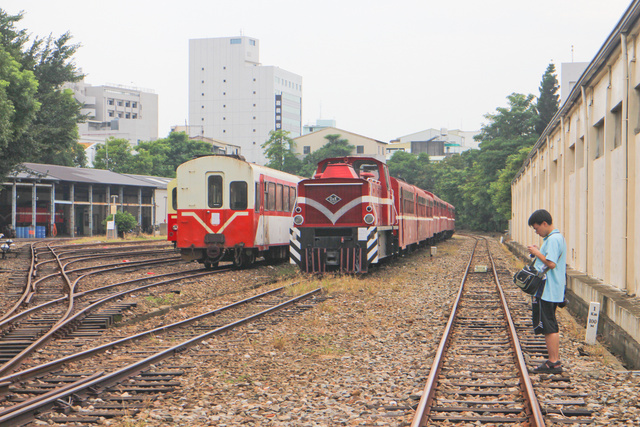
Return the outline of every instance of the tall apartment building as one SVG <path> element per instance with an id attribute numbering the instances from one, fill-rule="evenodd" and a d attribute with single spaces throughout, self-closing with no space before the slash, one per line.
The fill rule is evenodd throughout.
<path id="1" fill-rule="evenodd" d="M 262 164 L 266 162 L 261 146 L 269 137 L 269 131 L 281 129 L 288 131 L 293 139 L 301 134 L 302 77 L 274 66 L 262 66 L 259 61 L 259 41 L 245 36 L 189 40 L 189 122 L 190 136 L 201 136 L 223 141 L 241 147 L 243 156 L 249 161 Z"/>

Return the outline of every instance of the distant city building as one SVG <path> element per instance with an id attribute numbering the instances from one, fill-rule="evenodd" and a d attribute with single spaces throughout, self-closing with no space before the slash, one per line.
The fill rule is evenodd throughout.
<path id="1" fill-rule="evenodd" d="M 318 119 L 314 125 L 310 124 L 303 126 L 303 135 L 305 135 L 325 128 L 330 127 L 336 128 L 336 120 L 330 119 Z"/>
<path id="2" fill-rule="evenodd" d="M 479 134 L 479 131 L 449 130 L 445 128 L 435 129 L 432 128 L 397 138 L 389 143 L 386 150 L 386 156 L 388 160 L 397 151 L 406 151 L 414 154 L 427 153 L 431 160 L 438 161 L 442 160 L 446 157 L 454 154 L 458 154 L 470 149 L 477 149 L 479 143 L 474 140 L 474 136 Z"/>
<path id="3" fill-rule="evenodd" d="M 248 37 L 240 36 L 189 40 L 189 124 L 190 136 L 201 136 L 228 142 L 241 147 L 243 156 L 249 161 L 264 164 L 266 160 L 260 145 L 269 139 L 269 131 L 281 129 L 290 132 L 291 137 L 301 136 L 302 77 L 298 75 L 274 66 L 262 66 L 259 61 L 259 40 Z"/>
<path id="4" fill-rule="evenodd" d="M 561 63 L 560 100 L 560 104 L 564 103 L 573 89 L 576 83 L 589 65 L 589 62 L 574 62 L 570 63 Z"/>
<path id="5" fill-rule="evenodd" d="M 357 155 L 374 157 L 384 161 L 387 143 L 333 127 L 327 127 L 311 133 L 294 138 L 295 145 L 295 152 L 299 157 L 303 157 L 319 149 L 329 142 L 326 135 L 340 135 L 340 138 L 348 140 L 349 144 L 355 146 L 352 155 Z"/>
<path id="6" fill-rule="evenodd" d="M 201 135 L 189 137 L 190 140 L 197 140 L 209 143 L 212 147 L 211 152 L 214 154 L 229 154 L 242 155 L 241 147 L 236 145 L 230 144 L 225 142 L 202 136 Z M 171 128 L 171 132 L 183 132 L 189 135 L 189 126 L 175 126 Z"/>
<path id="7" fill-rule="evenodd" d="M 87 121 L 78 125 L 79 137 L 79 142 L 85 145 L 88 162 L 92 166 L 98 144 L 103 142 L 111 137 L 128 140 L 132 145 L 136 145 L 141 141 L 150 141 L 158 139 L 158 95 L 151 90 L 112 84 L 97 86 L 92 86 L 83 80 L 75 83 L 67 83 L 63 87 L 73 90 L 75 99 L 82 104 L 82 113 L 88 116 Z"/>

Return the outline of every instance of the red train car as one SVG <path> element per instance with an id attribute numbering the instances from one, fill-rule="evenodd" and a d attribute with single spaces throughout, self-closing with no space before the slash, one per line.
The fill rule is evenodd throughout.
<path id="1" fill-rule="evenodd" d="M 222 260 L 232 261 L 238 267 L 252 264 L 259 255 L 271 260 L 286 259 L 288 254 L 289 230 L 292 224 L 291 212 L 295 203 L 297 187 L 300 177 L 247 162 L 239 156 L 209 155 L 190 160 L 177 168 L 177 246 L 184 260 L 196 260 L 210 269 Z"/>
<path id="2" fill-rule="evenodd" d="M 339 271 L 360 273 L 368 271 L 369 267 L 383 259 L 397 255 L 403 251 L 409 251 L 421 244 L 429 244 L 437 240 L 449 237 L 453 234 L 455 217 L 454 209 L 431 193 L 390 176 L 386 165 L 378 160 L 366 157 L 330 158 L 320 162 L 314 178 L 301 181 L 298 185 L 298 196 L 293 219 L 294 225 L 290 233 L 290 260 L 304 271 L 311 272 Z"/>

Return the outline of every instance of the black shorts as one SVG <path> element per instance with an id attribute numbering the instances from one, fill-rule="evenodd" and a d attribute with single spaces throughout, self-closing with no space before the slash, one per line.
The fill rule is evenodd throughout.
<path id="1" fill-rule="evenodd" d="M 533 298 L 532 307 L 532 317 L 534 332 L 536 334 L 545 334 L 558 333 L 559 331 L 558 325 L 555 314 L 558 303 L 544 301 L 537 298 Z"/>

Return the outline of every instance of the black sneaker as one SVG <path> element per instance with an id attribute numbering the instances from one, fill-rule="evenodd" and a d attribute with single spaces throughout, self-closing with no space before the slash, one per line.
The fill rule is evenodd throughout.
<path id="1" fill-rule="evenodd" d="M 553 363 L 548 360 L 544 362 L 544 363 L 537 367 L 533 369 L 533 373 L 562 373 L 562 368 L 560 360 L 554 363 Z"/>

